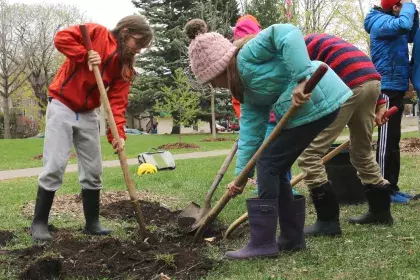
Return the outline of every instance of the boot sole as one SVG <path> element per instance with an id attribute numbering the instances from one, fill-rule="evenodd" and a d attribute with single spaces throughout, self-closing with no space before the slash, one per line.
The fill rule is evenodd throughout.
<path id="1" fill-rule="evenodd" d="M 244 258 L 238 258 L 232 257 L 225 255 L 225 258 L 229 260 L 247 260 L 261 258 L 274 258 L 278 256 L 278 253 L 274 254 L 264 255 L 257 256 L 253 256 Z"/>
<path id="2" fill-rule="evenodd" d="M 85 230 L 84 228 L 83 233 L 89 235 L 93 235 L 102 236 L 109 235 L 114 231 L 110 230 L 112 231 L 102 232 L 93 232 L 86 229 Z"/>

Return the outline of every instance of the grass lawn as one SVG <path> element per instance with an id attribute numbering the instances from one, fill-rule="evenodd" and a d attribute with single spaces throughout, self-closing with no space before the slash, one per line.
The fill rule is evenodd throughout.
<path id="1" fill-rule="evenodd" d="M 350 226 L 345 218 L 366 212 L 366 205 L 341 207 L 341 216 L 343 236 L 339 238 L 307 238 L 308 250 L 290 254 L 280 254 L 278 258 L 246 261 L 227 261 L 222 259 L 224 251 L 210 245 L 207 252 L 210 257 L 220 261 L 205 279 L 236 279 L 240 280 L 249 279 L 353 279 L 420 279 L 420 240 L 419 236 L 420 222 L 417 216 L 420 202 L 412 202 L 407 206 L 392 206 L 395 223 L 394 227 L 372 226 Z M 175 201 L 167 203 L 174 208 L 183 208 L 192 200 L 202 205 L 205 194 L 225 157 L 212 158 L 177 161 L 177 170 L 141 177 L 134 177 L 136 187 L 141 190 L 148 190 L 154 194 L 174 197 Z M 36 192 L 36 178 L 30 178 L 1 182 L 0 187 L 2 198 L 0 205 L 0 229 L 12 230 L 18 235 L 6 248 L 20 248 L 32 245 L 32 241 L 23 229 L 31 223 L 19 213 L 24 203 L 34 199 Z M 402 173 L 400 179 L 400 187 L 404 190 L 414 193 L 420 192 L 420 188 L 417 183 L 420 158 L 414 155 L 402 155 Z M 247 188 L 245 194 L 231 201 L 219 217 L 227 225 L 245 211 L 245 198 L 251 196 L 251 188 Z M 120 168 L 108 168 L 103 171 L 104 190 L 125 190 Z M 76 174 L 67 174 L 62 188 L 58 194 L 79 193 L 79 188 Z M 52 221 L 57 228 L 82 228 L 83 220 L 60 216 Z M 106 225 L 116 230 L 115 235 L 124 236 L 123 222 L 102 219 Z M 219 198 L 225 191 L 224 186 L 233 179 L 233 163 L 214 198 Z M 8 267 L 0 267 L 0 279 L 14 279 L 14 272 Z M 247 237 L 229 241 L 225 245 L 231 248 L 238 248 L 246 243 Z M 313 206 L 308 203 L 307 225 L 315 220 Z M 307 194 L 305 187 L 298 187 L 300 192 Z M 132 166 L 131 170 L 134 174 L 136 166 Z M 294 175 L 299 172 L 294 167 Z"/>
<path id="2" fill-rule="evenodd" d="M 25 168 L 38 167 L 42 167 L 42 159 L 34 159 L 35 156 L 43 153 L 43 139 L 11 139 L 9 140 L 0 140 L 0 166 L 0 170 L 7 170 Z M 147 151 L 148 149 L 169 143 L 175 143 L 179 140 L 177 135 L 128 135 L 126 146 L 126 153 L 129 158 L 136 158 L 139 153 Z M 212 136 L 209 134 L 201 134 L 197 135 L 182 135 L 182 141 L 186 143 L 193 143 L 201 147 L 198 149 L 181 149 L 171 150 L 172 154 L 199 151 L 205 151 L 225 149 L 229 149 L 232 145 L 232 141 L 218 142 L 200 142 L 204 139 Z M 112 148 L 105 137 L 101 137 L 102 152 L 103 160 L 114 160 L 119 158 L 113 152 Z M 231 138 L 236 139 L 239 134 L 218 134 L 218 137 Z M 76 163 L 76 159 L 71 159 L 68 163 Z"/>

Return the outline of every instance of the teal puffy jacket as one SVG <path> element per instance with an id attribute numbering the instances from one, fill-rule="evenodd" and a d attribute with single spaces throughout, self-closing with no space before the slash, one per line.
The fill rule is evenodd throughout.
<path id="1" fill-rule="evenodd" d="M 273 109 L 278 120 L 290 108 L 292 92 L 300 80 L 311 75 L 322 62 L 310 60 L 302 33 L 298 28 L 290 24 L 277 24 L 269 27 L 260 32 L 257 36 L 245 44 L 238 54 L 237 59 L 238 70 L 244 87 L 244 102 L 241 106 L 240 128 L 238 153 L 235 174 L 239 174 L 262 143 L 265 135 L 270 109 Z M 333 70 L 329 69 L 324 77 L 313 91 L 311 99 L 299 108 L 295 115 L 289 122 L 286 128 L 291 128 L 303 125 L 319 119 L 335 111 L 352 95 L 351 91 Z"/>

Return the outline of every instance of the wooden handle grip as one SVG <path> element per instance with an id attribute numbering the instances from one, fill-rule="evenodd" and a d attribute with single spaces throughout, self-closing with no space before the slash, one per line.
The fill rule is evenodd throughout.
<path id="1" fill-rule="evenodd" d="M 81 31 L 84 44 L 85 48 L 89 51 L 92 50 L 92 44 L 88 30 L 86 25 L 82 24 L 83 25 L 79 25 L 80 31 Z"/>

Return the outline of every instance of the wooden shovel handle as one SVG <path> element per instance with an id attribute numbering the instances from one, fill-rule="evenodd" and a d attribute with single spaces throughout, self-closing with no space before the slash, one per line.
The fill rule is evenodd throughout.
<path id="1" fill-rule="evenodd" d="M 144 239 L 146 236 L 146 227 L 140 205 L 139 201 L 137 197 L 133 182 L 131 179 L 130 175 L 127 161 L 127 157 L 124 150 L 120 150 L 118 154 L 122 170 L 125 183 L 132 203 L 135 209 L 136 215 L 136 219 L 139 225 L 139 234 L 141 239 Z M 100 71 L 97 65 L 93 65 L 93 70 L 94 74 L 99 90 L 102 104 L 103 104 L 112 135 L 117 142 L 121 144 L 121 141 L 114 118 L 104 85 Z M 92 48 L 92 43 L 86 25 L 80 25 L 79 27 L 81 31 L 85 48 L 87 49 L 89 54 L 93 51 Z"/>
<path id="2" fill-rule="evenodd" d="M 211 200 L 213 195 L 215 191 L 219 185 L 231 163 L 237 151 L 238 147 L 238 140 L 236 140 L 230 151 L 228 155 L 225 159 L 214 180 L 206 196 L 205 203 L 205 208 L 211 208 Z"/>

